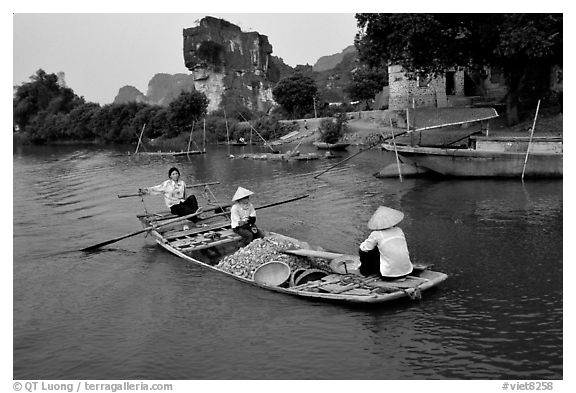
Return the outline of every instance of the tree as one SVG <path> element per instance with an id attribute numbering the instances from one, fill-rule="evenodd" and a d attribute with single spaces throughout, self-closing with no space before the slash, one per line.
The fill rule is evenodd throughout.
<path id="1" fill-rule="evenodd" d="M 13 102 L 13 113 L 14 121 L 23 132 L 28 125 L 40 112 L 45 111 L 49 114 L 64 113 L 68 113 L 77 106 L 84 104 L 84 99 L 75 95 L 72 89 L 59 85 L 58 76 L 54 74 L 47 74 L 44 70 L 39 69 L 36 74 L 30 77 L 30 82 L 21 84 L 20 86 L 15 87 Z"/>
<path id="2" fill-rule="evenodd" d="M 313 79 L 298 73 L 297 74 L 287 77 L 279 81 L 272 91 L 274 100 L 284 108 L 289 113 L 295 118 L 299 118 L 314 110 L 314 102 L 318 90 Z"/>
<path id="3" fill-rule="evenodd" d="M 168 118 L 171 124 L 175 127 L 175 131 L 178 133 L 182 132 L 187 129 L 189 130 L 193 122 L 198 120 L 207 114 L 208 100 L 205 94 L 195 90 L 190 92 L 183 91 L 178 97 L 169 104 L 168 111 Z"/>
<path id="4" fill-rule="evenodd" d="M 352 80 L 345 90 L 349 95 L 351 100 L 365 101 L 368 107 L 368 100 L 373 99 L 376 94 L 381 91 L 384 86 L 387 85 L 387 71 L 383 68 L 368 67 L 364 66 L 356 69 L 352 74 Z"/>
<path id="5" fill-rule="evenodd" d="M 504 74 L 508 91 L 506 99 L 508 123 L 512 125 L 519 121 L 518 111 L 520 94 L 529 87 L 529 77 L 536 70 L 543 70 L 550 65 L 562 63 L 562 35 L 563 19 L 562 14 L 356 14 L 358 26 L 361 30 L 356 36 L 355 41 L 361 60 L 372 66 L 386 66 L 392 64 L 400 64 L 407 72 L 408 76 L 414 76 L 420 73 L 438 76 L 451 67 L 470 67 L 479 69 L 484 66 L 501 68 Z"/>

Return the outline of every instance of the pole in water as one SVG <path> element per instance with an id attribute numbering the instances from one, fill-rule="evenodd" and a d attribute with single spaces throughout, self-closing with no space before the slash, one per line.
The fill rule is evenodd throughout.
<path id="1" fill-rule="evenodd" d="M 530 149 L 533 137 L 534 132 L 540 104 L 540 100 L 538 100 L 537 108 L 536 111 L 530 136 L 529 143 L 527 147 L 527 150 L 524 163 L 522 172 L 521 179 L 523 182 L 526 167 Z"/>
<path id="2" fill-rule="evenodd" d="M 399 176 L 400 182 L 403 182 L 402 174 L 401 171 L 401 167 L 397 149 L 394 134 L 394 130 L 392 129 L 393 125 L 392 124 L 392 120 L 389 116 L 390 126 L 392 130 L 392 139 L 395 152 L 396 161 L 398 169 Z"/>

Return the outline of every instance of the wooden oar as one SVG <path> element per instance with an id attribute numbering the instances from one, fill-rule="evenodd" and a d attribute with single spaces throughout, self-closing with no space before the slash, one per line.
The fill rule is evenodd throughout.
<path id="1" fill-rule="evenodd" d="M 258 210 L 275 206 L 291 202 L 305 198 L 309 196 L 309 194 L 305 194 L 300 196 L 289 199 L 260 206 L 256 207 L 255 206 L 255 210 Z M 229 213 L 231 212 L 221 212 L 223 213 L 219 213 L 206 217 L 201 217 L 200 220 L 205 220 L 220 216 L 227 215 L 231 214 Z"/>
<path id="2" fill-rule="evenodd" d="M 311 257 L 315 257 L 329 259 L 333 259 L 344 256 L 344 254 L 335 253 L 331 252 L 321 251 L 306 249 L 288 249 L 281 252 L 293 255 Z"/>
<path id="3" fill-rule="evenodd" d="M 190 188 L 206 186 L 218 184 L 220 184 L 220 182 L 210 182 L 206 183 L 201 183 L 189 185 L 186 185 L 186 188 Z M 133 194 L 119 194 L 118 197 L 119 198 L 135 197 L 144 195 L 146 195 L 140 192 L 139 193 Z"/>
<path id="4" fill-rule="evenodd" d="M 188 215 L 175 218 L 158 225 L 153 225 L 145 228 L 141 230 L 137 231 L 112 239 L 81 249 L 80 251 L 91 251 L 106 245 L 114 243 L 119 241 L 139 234 L 171 224 L 177 222 L 194 217 L 201 213 L 201 209 L 198 209 L 195 213 Z"/>

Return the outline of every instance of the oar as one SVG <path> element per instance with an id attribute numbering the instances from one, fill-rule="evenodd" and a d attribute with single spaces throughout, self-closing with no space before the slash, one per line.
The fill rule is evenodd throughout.
<path id="1" fill-rule="evenodd" d="M 305 194 L 300 196 L 289 199 L 260 206 L 256 207 L 255 206 L 255 210 L 258 210 L 275 206 L 291 202 L 305 198 L 309 196 L 309 194 Z M 230 212 L 221 212 L 223 213 L 219 213 L 206 217 L 201 217 L 200 220 L 204 220 L 211 219 L 211 218 L 230 214 Z"/>
<path id="2" fill-rule="evenodd" d="M 206 183 L 197 183 L 199 184 L 186 185 L 186 188 L 191 188 L 205 186 L 211 185 L 220 184 L 220 182 L 210 182 Z M 135 197 L 144 195 L 144 194 L 140 192 L 136 194 L 119 194 L 118 197 L 119 198 Z"/>
<path id="3" fill-rule="evenodd" d="M 114 243 L 127 238 L 155 229 L 180 221 L 194 217 L 201 213 L 203 209 L 198 209 L 195 213 L 183 216 L 168 220 L 162 224 L 156 225 L 152 225 L 141 230 L 137 231 L 112 239 L 81 249 L 80 251 L 91 251 L 106 245 Z"/>

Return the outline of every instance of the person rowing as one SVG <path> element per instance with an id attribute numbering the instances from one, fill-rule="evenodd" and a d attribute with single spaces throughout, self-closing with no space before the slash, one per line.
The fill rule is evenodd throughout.
<path id="1" fill-rule="evenodd" d="M 186 191 L 186 185 L 184 181 L 180 179 L 180 171 L 175 167 L 169 168 L 168 175 L 169 179 L 156 186 L 144 188 L 140 190 L 143 194 L 159 195 L 163 195 L 165 203 L 172 214 L 179 216 L 186 216 L 203 210 L 198 207 L 198 203 L 194 194 L 187 196 Z M 189 220 L 195 223 L 200 219 L 196 216 L 189 219 Z"/>

